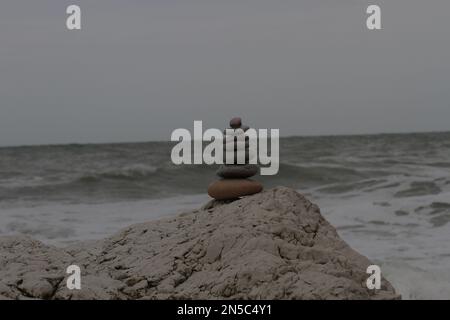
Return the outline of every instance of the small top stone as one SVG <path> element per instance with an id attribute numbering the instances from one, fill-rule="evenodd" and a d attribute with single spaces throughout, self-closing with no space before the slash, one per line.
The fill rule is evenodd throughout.
<path id="1" fill-rule="evenodd" d="M 230 127 L 234 129 L 240 128 L 242 124 L 242 121 L 240 117 L 235 117 L 230 120 Z"/>

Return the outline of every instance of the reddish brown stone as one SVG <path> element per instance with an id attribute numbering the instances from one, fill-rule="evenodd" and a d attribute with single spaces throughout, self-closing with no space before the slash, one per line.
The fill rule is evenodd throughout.
<path id="1" fill-rule="evenodd" d="M 236 129 L 236 128 L 240 128 L 242 124 L 242 121 L 240 117 L 235 117 L 230 120 L 230 127 Z"/>
<path id="2" fill-rule="evenodd" d="M 248 179 L 223 179 L 213 182 L 208 188 L 208 194 L 213 198 L 217 200 L 223 200 L 239 198 L 239 197 L 244 196 L 255 194 L 261 192 L 263 188 L 262 184 L 256 181 Z"/>

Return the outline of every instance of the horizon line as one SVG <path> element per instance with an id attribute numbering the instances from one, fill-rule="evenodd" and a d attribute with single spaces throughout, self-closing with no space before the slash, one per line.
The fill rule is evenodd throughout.
<path id="1" fill-rule="evenodd" d="M 169 140 L 147 140 L 125 141 L 96 142 L 78 142 L 56 143 L 36 143 L 12 145 L 0 145 L 0 149 L 7 148 L 15 148 L 38 147 L 53 147 L 73 145 L 103 145 L 126 144 L 137 144 L 154 143 L 152 142 L 160 143 L 177 142 Z M 352 133 L 344 134 L 346 133 L 332 134 L 314 134 L 292 135 L 285 135 L 287 136 L 280 135 L 279 137 L 283 139 L 294 138 L 303 138 L 326 137 L 344 137 L 367 136 L 397 135 L 422 134 L 437 134 L 450 133 L 450 130 L 433 130 L 431 131 L 416 131 L 394 132 L 366 133 Z"/>

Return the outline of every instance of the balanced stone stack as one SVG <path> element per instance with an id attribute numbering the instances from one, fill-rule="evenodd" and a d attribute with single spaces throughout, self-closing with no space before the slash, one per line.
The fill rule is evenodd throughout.
<path id="1" fill-rule="evenodd" d="M 222 164 L 216 173 L 221 179 L 212 183 L 208 188 L 208 194 L 213 198 L 217 200 L 228 200 L 237 199 L 241 197 L 258 193 L 262 191 L 263 187 L 261 183 L 247 178 L 249 178 L 257 174 L 259 168 L 257 164 L 250 164 L 250 161 L 256 157 L 249 149 L 249 142 L 248 137 L 239 137 L 244 143 L 238 144 L 238 135 L 245 135 L 244 133 L 250 127 L 242 125 L 241 118 L 236 117 L 230 120 L 230 127 L 235 130 L 233 134 L 227 134 L 225 129 L 224 146 L 224 164 Z M 244 163 L 240 164 L 243 161 L 237 156 L 238 151 L 242 151 L 243 147 L 245 151 L 245 156 Z"/>

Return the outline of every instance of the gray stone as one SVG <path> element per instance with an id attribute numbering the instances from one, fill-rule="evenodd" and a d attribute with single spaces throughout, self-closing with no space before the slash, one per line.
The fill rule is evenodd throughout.
<path id="1" fill-rule="evenodd" d="M 237 141 L 237 137 L 233 137 L 225 134 L 225 131 L 224 133 L 223 142 L 224 144 L 229 143 L 233 141 L 235 142 Z M 245 139 L 241 139 L 247 143 L 249 143 L 249 141 L 250 141 L 248 136 L 245 136 Z"/>
<path id="2" fill-rule="evenodd" d="M 227 153 L 228 152 L 224 152 L 223 155 L 223 163 L 229 165 L 240 165 L 249 164 L 251 160 L 254 160 L 256 156 L 256 154 L 255 152 L 251 152 L 248 150 L 246 150 L 245 153 L 244 159 L 244 163 L 238 163 L 238 152 L 245 152 L 243 151 L 238 151 L 234 152 L 233 150 L 233 157 L 231 162 L 228 162 L 226 157 Z"/>
<path id="3" fill-rule="evenodd" d="M 248 178 L 253 176 L 257 174 L 259 169 L 257 165 L 253 164 L 248 164 L 246 165 L 221 165 L 217 171 L 216 174 L 220 177 L 229 179 L 244 178 Z"/>
<path id="4" fill-rule="evenodd" d="M 235 151 L 238 149 L 238 145 L 236 141 L 232 142 L 231 141 L 223 144 L 223 150 L 225 151 L 229 147 Z M 244 143 L 244 148 L 245 150 L 249 150 L 249 143 L 248 138 Z M 231 148 L 231 145 L 233 145 L 233 148 Z M 239 149 L 242 150 L 242 148 Z"/>

